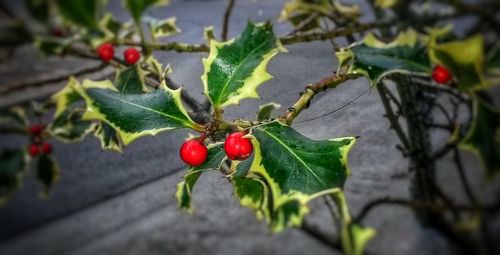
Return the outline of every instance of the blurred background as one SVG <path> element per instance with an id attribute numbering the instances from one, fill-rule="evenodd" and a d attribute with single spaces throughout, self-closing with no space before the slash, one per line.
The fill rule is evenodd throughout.
<path id="1" fill-rule="evenodd" d="M 327 206 L 322 200 L 313 201 L 311 214 L 306 218 L 308 228 L 287 230 L 273 235 L 264 222 L 258 221 L 251 210 L 241 207 L 232 194 L 232 187 L 218 172 L 208 173 L 202 177 L 193 192 L 194 215 L 179 210 L 174 195 L 178 183 L 187 169 L 178 156 L 178 149 L 189 133 L 179 130 L 160 134 L 155 137 L 145 137 L 125 148 L 123 154 L 102 150 L 98 140 L 90 136 L 81 143 L 65 144 L 54 141 L 54 153 L 61 167 L 60 181 L 54 187 L 48 199 L 40 199 L 40 184 L 33 178 L 25 178 L 21 187 L 0 210 L 0 255 L 32 254 L 303 254 L 342 254 L 332 241 L 339 237 Z M 361 136 L 352 151 L 349 162 L 352 173 L 345 186 L 347 200 L 354 215 L 370 200 L 387 197 L 410 198 L 410 186 L 407 160 L 395 146 L 399 141 L 384 115 L 384 110 L 376 91 L 363 94 L 368 85 L 367 79 L 361 78 L 319 95 L 308 110 L 298 118 L 294 128 L 311 139 L 325 139 L 333 137 Z M 27 12 L 23 1 L 1 0 L 1 29 L 0 108 L 46 99 L 66 84 L 68 76 L 73 75 L 79 80 L 87 78 L 95 80 L 114 79 L 114 68 L 102 65 L 101 61 L 67 56 L 42 57 L 34 47 L 29 32 L 10 28 L 13 20 L 21 20 L 30 26 L 36 26 Z M 288 53 L 279 55 L 271 61 L 268 70 L 275 78 L 258 88 L 263 100 L 244 100 L 240 106 L 230 106 L 225 113 L 226 119 L 253 118 L 260 104 L 274 102 L 286 107 L 294 103 L 305 85 L 330 75 L 337 69 L 337 61 L 330 41 L 287 45 Z M 368 245 L 366 254 L 460 254 L 459 248 L 438 232 L 419 223 L 411 209 L 399 206 L 381 206 L 371 212 L 364 221 L 365 225 L 376 228 L 378 234 Z M 159 18 L 175 16 L 182 32 L 165 40 L 189 43 L 204 43 L 203 31 L 206 26 L 214 25 L 216 36 L 220 34 L 223 15 L 227 4 L 226 0 L 173 0 L 169 6 L 147 9 L 147 15 Z M 237 0 L 230 20 L 229 37 L 234 37 L 241 33 L 249 19 L 256 22 L 271 20 L 276 34 L 285 35 L 294 29 L 289 23 L 277 21 L 286 0 Z M 162 64 L 171 64 L 173 71 L 170 77 L 199 100 L 203 99 L 203 87 L 200 78 L 203 72 L 202 59 L 207 53 L 154 52 Z M 496 178 L 484 180 L 478 160 L 471 154 L 463 151 L 464 163 L 467 171 L 474 192 L 485 204 L 495 202 L 500 193 L 500 181 Z M 446 193 L 459 202 L 468 202 L 452 166 L 452 157 L 447 157 L 436 166 L 437 179 Z M 1 134 L 0 147 L 18 147 L 30 143 L 24 136 Z M 130 17 L 119 0 L 110 0 L 108 8 L 119 21 L 129 21 Z M 466 33 L 475 23 L 474 18 L 465 16 L 454 20 L 457 34 Z M 366 0 L 353 0 L 347 2 L 360 5 L 363 15 L 359 21 L 367 23 L 375 18 Z M 360 94 L 360 98 L 332 115 L 306 122 L 300 121 L 329 112 L 346 104 Z M 488 222 L 493 239 L 500 236 L 500 216 Z M 432 141 L 444 141 L 448 138 L 440 132 L 432 135 Z M 346 40 L 334 39 L 338 45 L 346 45 Z M 116 54 L 121 56 L 122 48 Z"/>

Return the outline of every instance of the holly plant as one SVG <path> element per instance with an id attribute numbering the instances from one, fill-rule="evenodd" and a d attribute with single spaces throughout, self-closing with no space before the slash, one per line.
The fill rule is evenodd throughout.
<path id="1" fill-rule="evenodd" d="M 47 195 L 60 173 L 49 140 L 54 139 L 68 143 L 79 142 L 92 135 L 100 140 L 102 149 L 121 153 L 126 146 L 144 136 L 151 136 L 177 129 L 186 129 L 192 132 L 179 149 L 180 159 L 186 163 L 186 172 L 175 193 L 180 208 L 192 213 L 192 196 L 196 195 L 196 181 L 209 171 L 217 171 L 232 184 L 235 196 L 243 206 L 249 208 L 276 233 L 290 227 L 303 227 L 305 216 L 310 213 L 309 202 L 322 197 L 336 204 L 335 212 L 338 217 L 341 249 L 348 255 L 363 254 L 365 245 L 375 236 L 376 230 L 362 224 L 363 216 L 377 204 L 394 203 L 410 206 L 418 214 L 440 219 L 447 224 L 451 224 L 446 216 L 452 208 L 463 208 L 457 220 L 460 224 L 478 216 L 483 222 L 487 216 L 480 201 L 471 197 L 471 205 L 446 204 L 445 198 L 437 195 L 438 185 L 431 177 L 434 162 L 453 152 L 458 156 L 458 149 L 472 151 L 481 161 L 486 177 L 500 173 L 500 114 L 487 90 L 499 84 L 500 48 L 480 33 L 457 37 L 452 28 L 443 24 L 449 17 L 429 11 L 413 12 L 411 1 L 376 1 L 371 4 L 378 19 L 370 23 L 361 22 L 362 13 L 359 6 L 328 0 L 292 0 L 285 4 L 280 20 L 293 26 L 293 31 L 281 37 L 274 33 L 271 21 L 256 23 L 250 21 L 237 37 L 227 40 L 227 27 L 234 1 L 230 0 L 223 24 L 221 40 L 216 39 L 213 26 L 205 28 L 204 44 L 187 44 L 176 42 L 161 42 L 162 38 L 181 32 L 172 16 L 158 19 L 147 16 L 148 10 L 169 3 L 163 0 L 124 0 L 124 5 L 130 13 L 131 21 L 121 22 L 105 9 L 105 0 L 44 1 L 26 0 L 30 14 L 47 29 L 34 34 L 34 45 L 45 55 L 70 55 L 101 60 L 104 66 L 114 66 L 116 74 L 112 80 L 83 80 L 71 76 L 63 88 L 46 101 L 4 109 L 0 116 L 8 130 L 30 136 L 30 143 L 18 149 L 1 149 L 0 196 L 3 203 L 17 188 L 31 161 Z M 296 117 L 307 109 L 316 96 L 358 78 L 366 82 L 368 90 L 377 90 L 392 128 L 400 139 L 399 150 L 412 162 L 410 172 L 414 173 L 414 201 L 382 199 L 366 206 L 358 216 L 351 215 L 344 193 L 344 186 L 352 171 L 348 164 L 350 151 L 360 137 L 350 136 L 313 140 L 296 131 L 292 125 Z M 307 85 L 296 102 L 281 114 L 275 114 L 280 105 L 265 101 L 254 119 L 227 120 L 224 115 L 225 107 L 239 105 L 242 100 L 259 99 L 258 89 L 274 76 L 267 71 L 268 64 L 286 51 L 285 45 L 330 39 L 338 64 L 333 75 Z M 204 69 L 201 79 L 206 103 L 199 103 L 169 77 L 173 69 L 153 56 L 155 51 L 206 52 L 202 61 Z M 453 15 L 475 14 L 487 23 L 486 29 L 495 31 L 498 27 L 491 24 L 489 11 L 479 11 L 456 1 L 444 1 L 454 10 Z M 437 128 L 449 131 L 449 140 L 444 144 L 431 145 L 427 133 Z M 429 114 L 438 111 L 445 115 L 447 123 L 439 123 Z M 415 22 L 405 22 L 402 11 L 415 18 Z M 445 100 L 451 101 L 452 108 L 441 106 Z M 41 116 L 51 115 L 50 121 L 43 122 Z M 333 40 L 340 37 L 345 38 L 347 43 Z M 423 192 L 430 192 L 430 196 L 422 197 Z"/>

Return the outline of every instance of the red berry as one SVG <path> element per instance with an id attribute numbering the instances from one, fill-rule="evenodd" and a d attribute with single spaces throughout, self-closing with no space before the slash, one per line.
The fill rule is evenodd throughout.
<path id="1" fill-rule="evenodd" d="M 109 62 L 114 56 L 114 49 L 112 44 L 110 43 L 104 43 L 98 47 L 97 52 L 102 61 L 107 62 Z"/>
<path id="2" fill-rule="evenodd" d="M 127 64 L 132 65 L 134 64 L 140 59 L 141 55 L 139 51 L 137 49 L 133 48 L 127 48 L 124 52 L 124 59 Z"/>
<path id="3" fill-rule="evenodd" d="M 452 77 L 451 74 L 448 69 L 441 65 L 437 65 L 433 70 L 432 74 L 432 78 L 433 78 L 435 82 L 442 84 L 446 84 L 450 81 Z"/>
<path id="4" fill-rule="evenodd" d="M 181 147 L 180 152 L 180 156 L 183 161 L 187 164 L 191 166 L 198 166 L 204 163 L 207 157 L 208 152 L 207 148 L 201 141 L 194 139 L 193 140 L 189 140 L 185 142 L 184 143 Z"/>
<path id="5" fill-rule="evenodd" d="M 253 150 L 253 146 L 249 138 L 243 138 L 246 134 L 242 132 L 236 132 L 229 135 L 226 139 L 224 146 L 225 151 L 227 156 L 232 160 L 244 160 L 248 158 L 252 154 Z"/>
<path id="6" fill-rule="evenodd" d="M 37 156 L 40 152 L 39 146 L 35 144 L 31 144 L 28 148 L 28 152 L 31 157 L 33 157 Z"/>
<path id="7" fill-rule="evenodd" d="M 64 29 L 58 28 L 53 28 L 51 32 L 53 36 L 58 37 L 64 37 L 65 35 L 64 31 L 62 30 Z"/>
<path id="8" fill-rule="evenodd" d="M 43 125 L 39 124 L 35 124 L 31 126 L 30 126 L 29 130 L 30 134 L 35 135 L 33 136 L 37 136 L 41 135 L 44 129 Z"/>
<path id="9" fill-rule="evenodd" d="M 42 152 L 45 154 L 50 154 L 53 150 L 53 146 L 49 143 L 43 143 L 41 147 L 42 148 Z"/>

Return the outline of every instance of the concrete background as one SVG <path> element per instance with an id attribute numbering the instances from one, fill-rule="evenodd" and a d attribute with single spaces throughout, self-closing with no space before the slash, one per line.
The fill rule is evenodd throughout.
<path id="1" fill-rule="evenodd" d="M 99 143 L 93 136 L 78 144 L 63 144 L 55 142 L 55 154 L 61 166 L 61 181 L 55 186 L 51 198 L 44 201 L 37 196 L 41 188 L 31 175 L 26 178 L 23 186 L 0 211 L 0 254 L 177 254 L 341 254 L 307 232 L 292 228 L 280 234 L 271 234 L 263 222 L 258 222 L 251 211 L 239 205 L 228 182 L 215 172 L 202 176 L 193 192 L 195 212 L 193 216 L 178 209 L 174 198 L 175 186 L 185 172 L 185 167 L 178 156 L 178 148 L 188 134 L 183 130 L 163 133 L 155 137 L 145 137 L 127 147 L 123 155 L 111 152 L 101 152 Z M 293 128 L 313 139 L 320 139 L 356 135 L 361 137 L 351 153 L 349 161 L 352 174 L 345 187 L 348 202 L 354 214 L 370 200 L 383 197 L 409 198 L 409 178 L 406 161 L 395 147 L 398 140 L 383 117 L 384 111 L 376 91 L 364 94 L 360 99 L 335 114 L 305 123 L 298 122 L 336 109 L 364 91 L 368 85 L 366 79 L 357 79 L 319 96 L 299 118 Z M 286 46 L 290 53 L 280 55 L 271 61 L 268 70 L 275 78 L 258 88 L 263 100 L 244 100 L 241 105 L 228 108 L 224 117 L 230 120 L 236 118 L 253 118 L 259 105 L 272 101 L 282 105 L 281 113 L 296 100 L 306 84 L 331 74 L 338 66 L 328 41 Z M 377 237 L 368 244 L 368 251 L 373 254 L 455 254 L 453 248 L 435 231 L 421 227 L 409 209 L 398 207 L 383 206 L 374 210 L 364 223 L 377 229 Z M 23 82 L 49 79 L 101 64 L 95 61 L 53 57 L 46 59 L 37 57 L 36 52 L 29 44 L 16 50 L 13 60 L 0 64 L 0 86 L 9 86 Z M 204 26 L 214 25 L 219 36 L 226 1 L 175 1 L 168 7 L 151 10 L 147 13 L 156 17 L 177 16 L 182 33 L 166 40 L 190 43 L 203 43 L 202 34 Z M 256 21 L 273 20 L 278 35 L 291 31 L 288 24 L 276 22 L 284 0 L 238 0 L 233 13 L 229 33 L 231 37 L 240 33 L 249 19 Z M 172 79 L 186 88 L 198 99 L 203 99 L 201 77 L 203 70 L 201 59 L 206 53 L 191 53 L 157 52 L 157 58 L 173 67 Z M 484 201 L 491 201 L 500 190 L 498 180 L 483 181 L 478 161 L 471 155 L 463 153 L 477 194 Z M 0 104 L 4 106 L 29 99 L 43 98 L 64 86 L 65 82 L 57 82 L 0 97 Z M 336 236 L 335 227 L 324 204 L 321 200 L 312 203 L 313 211 L 306 220 L 325 234 Z M 449 159 L 438 165 L 438 177 L 445 185 L 446 191 L 459 201 L 465 201 Z M 0 136 L 0 147 L 18 147 L 27 143 L 23 138 L 12 136 Z M 122 22 L 128 19 L 120 1 L 112 0 L 109 8 Z M 107 68 L 88 77 L 95 79 L 104 79 L 113 75 L 112 69 Z M 364 1 L 352 1 L 362 5 L 365 11 L 364 22 L 373 18 Z M 15 10 L 21 11 L 21 3 L 9 3 Z M 436 140 L 443 139 L 443 134 L 434 134 Z"/>

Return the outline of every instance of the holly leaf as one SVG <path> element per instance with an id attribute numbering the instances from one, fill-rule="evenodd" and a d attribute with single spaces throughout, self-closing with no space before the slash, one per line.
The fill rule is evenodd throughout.
<path id="1" fill-rule="evenodd" d="M 26 152 L 20 148 L 15 150 L 4 150 L 0 151 L 0 206 L 4 204 L 8 198 L 13 192 L 19 188 L 21 181 L 23 176 L 26 171 L 28 158 Z"/>
<path id="2" fill-rule="evenodd" d="M 15 107 L 12 107 L 0 110 L 0 124 L 12 124 L 17 127 L 22 128 L 26 128 L 28 125 L 28 121 L 25 109 L 21 107 L 17 106 L 13 106 Z"/>
<path id="3" fill-rule="evenodd" d="M 464 149 L 472 152 L 479 157 L 483 167 L 486 171 L 487 175 L 492 176 L 500 172 L 500 109 L 497 109 L 485 102 L 476 95 L 472 94 L 473 108 L 473 120 L 470 128 L 464 138 L 461 142 L 460 146 Z"/>
<path id="4" fill-rule="evenodd" d="M 61 55 L 70 44 L 71 43 L 71 39 L 66 39 L 50 38 L 38 36 L 35 36 L 34 41 L 34 46 L 38 49 L 42 56 L 59 55 Z"/>
<path id="5" fill-rule="evenodd" d="M 176 17 L 172 17 L 165 19 L 161 20 L 149 17 L 146 20 L 147 24 L 148 23 L 151 35 L 153 39 L 155 42 L 158 38 L 170 36 L 176 34 L 181 33 L 181 29 L 177 27 L 176 22 Z"/>
<path id="6" fill-rule="evenodd" d="M 379 40 L 372 34 L 367 35 L 363 41 L 352 45 L 336 53 L 339 63 L 339 69 L 347 69 L 348 73 L 360 74 L 366 77 L 371 81 L 372 85 L 376 85 L 381 79 L 390 74 L 394 73 L 398 73 L 421 76 L 430 76 L 431 71 L 429 57 L 428 59 L 426 48 L 418 42 L 418 36 L 416 32 L 412 30 L 400 33 L 394 41 L 389 43 L 385 43 Z"/>
<path id="7" fill-rule="evenodd" d="M 272 31 L 272 27 L 270 23 L 253 24 L 249 22 L 245 30 L 241 36 L 226 42 L 218 42 L 215 40 L 210 40 L 210 55 L 203 61 L 205 72 L 201 78 L 204 85 L 204 93 L 216 108 L 224 107 L 230 105 L 239 103 L 241 99 L 250 98 L 259 98 L 256 90 L 258 86 L 273 77 L 266 70 L 267 65 L 271 58 L 280 52 L 286 51 Z"/>
<path id="8" fill-rule="evenodd" d="M 96 29 L 98 24 L 97 20 L 98 2 L 97 0 L 73 0 L 69 1 L 65 0 L 56 0 L 57 7 L 63 18 L 72 23 L 91 29 Z"/>
<path id="9" fill-rule="evenodd" d="M 223 143 L 217 143 L 215 144 L 210 144 L 208 147 L 208 151 L 207 158 L 204 164 L 197 167 L 190 167 L 187 174 L 183 177 L 183 181 L 177 184 L 177 188 L 176 197 L 178 202 L 179 208 L 192 212 L 191 202 L 191 198 L 192 190 L 194 186 L 200 175 L 204 172 L 211 170 L 219 170 L 223 162 L 226 157 L 225 153 L 223 149 Z"/>
<path id="10" fill-rule="evenodd" d="M 163 131 L 181 128 L 191 128 L 199 131 L 204 130 L 202 126 L 192 121 L 182 104 L 180 96 L 182 89 L 172 90 L 166 87 L 164 83 L 156 90 L 150 93 L 136 94 L 123 94 L 109 81 L 93 82 L 95 81 L 85 80 L 83 86 L 77 87 L 80 94 L 84 99 L 87 106 L 87 110 L 82 118 L 85 120 L 97 120 L 104 121 L 115 129 L 123 141 L 126 146 L 137 138 L 147 135 L 155 135 Z"/>
<path id="11" fill-rule="evenodd" d="M 429 55 L 433 63 L 442 65 L 449 69 L 458 82 L 458 88 L 463 91 L 478 90 L 482 90 L 490 87 L 488 83 L 485 80 L 483 75 L 485 71 L 484 64 L 485 59 L 484 54 L 484 43 L 482 35 L 478 35 L 461 41 L 455 41 L 437 44 L 429 48 Z"/>
<path id="12" fill-rule="evenodd" d="M 123 152 L 121 141 L 116 131 L 113 127 L 108 124 L 104 122 L 100 122 L 97 126 L 96 131 L 95 129 L 94 136 L 96 137 L 100 140 L 101 144 L 101 148 L 104 150 L 110 150 L 115 151 L 121 153 Z"/>
<path id="13" fill-rule="evenodd" d="M 59 167 L 55 159 L 48 155 L 44 154 L 39 156 L 36 169 L 37 173 L 37 177 L 40 182 L 43 186 L 42 197 L 46 198 L 49 196 L 52 186 L 58 181 L 60 176 L 60 172 Z"/>
<path id="14" fill-rule="evenodd" d="M 69 106 L 78 101 L 82 100 L 82 98 L 78 92 L 77 93 L 76 87 L 80 86 L 80 83 L 72 76 L 70 76 L 68 82 L 65 87 L 56 93 L 51 97 L 52 101 L 56 103 L 56 109 L 54 114 L 54 118 L 57 119 L 61 114 L 67 110 Z"/>
<path id="15" fill-rule="evenodd" d="M 134 65 L 123 69 L 119 69 L 116 73 L 116 77 L 114 83 L 117 89 L 120 93 L 129 94 L 143 94 L 146 90 L 145 83 L 144 72 L 139 65 Z"/>
<path id="16" fill-rule="evenodd" d="M 309 211 L 306 204 L 316 197 L 337 192 L 342 186 L 349 173 L 347 166 L 347 155 L 355 141 L 355 137 L 350 137 L 319 141 L 315 141 L 301 135 L 290 127 L 275 121 L 268 124 L 258 126 L 252 129 L 251 134 L 254 147 L 254 154 L 251 165 L 245 164 L 238 164 L 242 169 L 236 171 L 244 174 L 235 174 L 235 177 L 246 176 L 250 178 L 257 178 L 265 183 L 270 196 L 269 209 L 259 209 L 263 211 L 269 210 L 270 214 L 268 221 L 273 231 L 278 232 L 289 226 L 299 226 L 302 222 L 303 218 Z"/>
<path id="17" fill-rule="evenodd" d="M 50 124 L 48 128 L 48 132 L 55 138 L 63 142 L 67 143 L 78 142 L 83 140 L 88 134 L 92 133 L 95 129 L 95 125 L 89 121 L 82 121 L 83 109 L 69 109 L 64 111 L 54 119 L 54 121 Z"/>
<path id="18" fill-rule="evenodd" d="M 125 6 L 129 11 L 136 22 L 139 22 L 143 13 L 147 8 L 152 6 L 155 5 L 166 5 L 170 3 L 170 0 L 125 0 Z"/>
<path id="19" fill-rule="evenodd" d="M 258 121 L 269 120 L 273 111 L 281 107 L 281 105 L 274 103 L 273 104 L 272 102 L 267 104 L 259 106 L 259 109 L 257 113 L 257 119 Z"/>
<path id="20" fill-rule="evenodd" d="M 379 8 L 382 9 L 388 9 L 394 7 L 398 2 L 398 0 L 375 0 L 375 1 L 374 5 Z"/>

